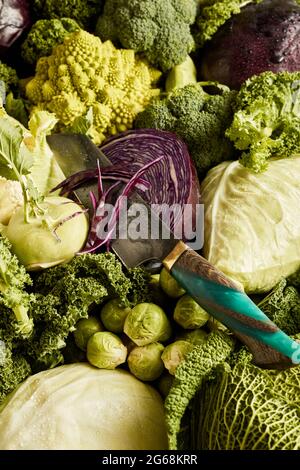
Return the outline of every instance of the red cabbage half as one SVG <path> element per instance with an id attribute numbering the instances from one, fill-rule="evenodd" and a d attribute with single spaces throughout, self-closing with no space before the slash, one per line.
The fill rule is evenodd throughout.
<path id="1" fill-rule="evenodd" d="M 137 187 L 136 189 L 148 204 L 166 204 L 170 206 L 174 204 L 179 204 L 183 207 L 188 203 L 193 210 L 192 213 L 193 223 L 196 219 L 196 206 L 200 201 L 200 189 L 196 171 L 185 143 L 174 134 L 170 132 L 152 129 L 140 129 L 125 132 L 109 139 L 100 148 L 116 168 L 121 167 L 127 171 L 129 177 L 133 176 L 142 168 L 150 162 L 160 157 L 164 157 L 159 163 L 150 167 L 143 175 L 143 179 L 150 184 L 147 191 L 141 192 Z M 183 220 L 180 215 L 176 220 L 171 221 L 171 230 L 175 231 L 179 224 L 183 224 Z"/>

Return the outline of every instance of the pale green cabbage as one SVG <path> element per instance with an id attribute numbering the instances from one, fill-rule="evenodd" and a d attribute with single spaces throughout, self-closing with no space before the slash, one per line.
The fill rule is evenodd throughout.
<path id="1" fill-rule="evenodd" d="M 167 448 L 167 439 L 162 401 L 158 393 L 151 387 L 141 382 L 126 371 L 115 370 L 111 371 L 98 369 L 88 365 L 79 363 L 59 367 L 31 376 L 10 396 L 0 414 L 0 450 L 25 450 L 30 449 L 57 450 L 162 450 Z"/>
<path id="2" fill-rule="evenodd" d="M 246 292 L 250 293 L 270 291 L 283 277 L 291 276 L 300 266 L 300 156 L 293 156 L 288 159 L 270 159 L 270 165 L 264 173 L 254 174 L 243 167 L 237 162 L 225 162 L 212 169 L 208 174 L 202 185 L 202 196 L 205 207 L 205 233 L 204 256 L 215 266 L 232 278 L 242 283 Z"/>

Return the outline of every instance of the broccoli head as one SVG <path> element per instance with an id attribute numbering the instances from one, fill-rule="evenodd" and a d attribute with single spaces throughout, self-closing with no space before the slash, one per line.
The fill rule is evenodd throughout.
<path id="1" fill-rule="evenodd" d="M 232 121 L 233 115 L 233 108 L 236 92 L 224 91 L 220 94 L 211 95 L 205 92 L 199 83 L 190 85 L 177 89 L 161 100 L 156 100 L 152 103 L 141 113 L 137 117 L 134 125 L 138 128 L 155 128 L 174 132 L 184 140 L 187 145 L 200 175 L 202 175 L 210 168 L 223 161 L 234 158 L 234 149 L 232 144 L 225 136 L 225 131 Z"/>
<path id="2" fill-rule="evenodd" d="M 161 73 L 136 56 L 133 50 L 116 49 L 110 41 L 102 43 L 100 39 L 85 31 L 80 30 L 68 35 L 65 39 L 63 44 L 54 48 L 51 56 L 41 58 L 37 64 L 35 77 L 26 85 L 26 94 L 30 102 L 40 108 L 55 113 L 59 121 L 59 130 L 64 130 L 73 125 L 75 120 L 82 116 L 86 116 L 92 110 L 92 124 L 89 135 L 97 143 L 101 143 L 107 136 L 130 129 L 137 114 L 143 110 L 153 97 L 159 94 L 160 90 L 151 87 L 159 78 Z"/>
<path id="3" fill-rule="evenodd" d="M 241 164 L 255 172 L 260 172 L 266 169 L 268 160 L 271 156 L 287 157 L 300 152 L 300 72 L 283 72 L 277 73 L 265 72 L 249 79 L 243 84 L 237 96 L 234 117 L 232 124 L 225 134 L 233 141 L 237 149 L 244 151 L 241 157 Z"/>
<path id="4" fill-rule="evenodd" d="M 96 29 L 96 33 L 103 41 L 108 39 L 118 42 L 124 47 L 144 54 L 151 64 L 165 71 L 182 62 L 194 47 L 194 41 L 190 29 L 196 17 L 196 2 L 191 0 L 106 0 L 103 13 L 99 18 Z"/>
<path id="5" fill-rule="evenodd" d="M 78 24 L 85 29 L 92 30 L 97 17 L 101 12 L 104 0 L 33 0 L 33 8 L 36 14 L 39 19 L 59 19 L 65 17 L 69 17 L 77 21 Z"/>
<path id="6" fill-rule="evenodd" d="M 39 20 L 33 25 L 21 47 L 22 58 L 29 64 L 35 64 L 40 57 L 47 56 L 51 54 L 53 47 L 62 43 L 67 35 L 80 29 L 79 25 L 75 20 L 68 18 L 59 18 L 61 19 Z"/>

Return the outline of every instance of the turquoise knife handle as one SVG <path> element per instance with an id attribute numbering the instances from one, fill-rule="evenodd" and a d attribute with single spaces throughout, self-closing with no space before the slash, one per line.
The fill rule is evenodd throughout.
<path id="1" fill-rule="evenodd" d="M 172 253 L 164 260 L 164 264 L 178 282 L 195 301 L 211 315 L 228 327 L 249 349 L 253 355 L 254 361 L 258 366 L 270 369 L 283 369 L 295 366 L 300 364 L 300 344 L 293 340 L 276 326 L 243 291 L 239 290 L 236 284 L 215 268 L 206 260 L 181 242 L 181 254 L 170 263 L 172 259 Z"/>

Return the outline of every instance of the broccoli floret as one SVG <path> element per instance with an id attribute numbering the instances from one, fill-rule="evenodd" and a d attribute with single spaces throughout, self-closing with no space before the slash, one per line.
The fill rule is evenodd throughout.
<path id="1" fill-rule="evenodd" d="M 108 136 L 132 128 L 134 119 L 139 112 L 143 110 L 153 97 L 159 94 L 160 90 L 151 87 L 160 77 L 161 73 L 136 56 L 133 50 L 116 49 L 110 41 L 102 43 L 99 38 L 82 30 L 70 34 L 65 38 L 64 43 L 54 48 L 51 56 L 41 58 L 37 64 L 35 77 L 27 83 L 26 90 L 27 96 L 31 103 L 42 109 L 55 113 L 59 121 L 59 130 L 63 131 L 73 125 L 78 117 L 85 116 L 92 110 L 92 124 L 89 134 L 95 142 L 99 144 Z"/>
<path id="2" fill-rule="evenodd" d="M 260 172 L 266 169 L 268 160 L 271 156 L 287 157 L 300 152 L 300 72 L 283 72 L 279 73 L 265 72 L 247 80 L 241 88 L 237 96 L 233 122 L 225 134 L 234 142 L 236 148 L 244 151 L 240 160 L 241 164 L 255 172 Z"/>
<path id="3" fill-rule="evenodd" d="M 155 128 L 174 132 L 182 138 L 186 143 L 200 175 L 203 175 L 208 169 L 225 160 L 234 158 L 234 149 L 232 144 L 225 136 L 225 130 L 232 121 L 233 115 L 233 108 L 236 92 L 225 91 L 220 95 L 211 95 L 205 92 L 199 83 L 195 85 L 188 85 L 169 94 L 167 98 L 152 103 L 141 113 L 137 117 L 134 125 L 138 128 Z"/>
<path id="4" fill-rule="evenodd" d="M 196 17 L 196 2 L 191 0 L 106 0 L 103 13 L 99 18 L 96 29 L 96 33 L 103 40 L 119 41 L 123 47 L 133 49 L 137 52 L 144 53 L 149 62 L 165 71 L 182 62 L 194 47 L 194 41 L 190 29 Z"/>
<path id="5" fill-rule="evenodd" d="M 60 18 L 62 19 L 39 20 L 33 25 L 21 47 L 21 54 L 23 59 L 30 64 L 35 64 L 40 57 L 47 56 L 51 54 L 53 47 L 62 43 L 67 35 L 81 28 L 75 20 L 68 18 Z"/>
<path id="6" fill-rule="evenodd" d="M 89 30 L 93 29 L 96 18 L 101 12 L 103 6 L 104 0 L 33 0 L 33 8 L 36 14 L 39 19 L 57 19 L 67 17 L 74 19 L 82 27 Z"/>
<path id="7" fill-rule="evenodd" d="M 200 11 L 195 24 L 194 31 L 193 31 L 197 47 L 201 47 L 208 41 L 209 41 L 222 25 L 235 14 L 239 14 L 243 7 L 251 3 L 259 3 L 263 0 L 211 0 L 205 3 L 201 6 Z"/>
<path id="8" fill-rule="evenodd" d="M 15 91 L 18 87 L 19 80 L 16 71 L 11 67 L 4 63 L 0 61 L 0 80 L 4 82 L 5 86 L 5 90 L 7 94 L 11 91 Z"/>

